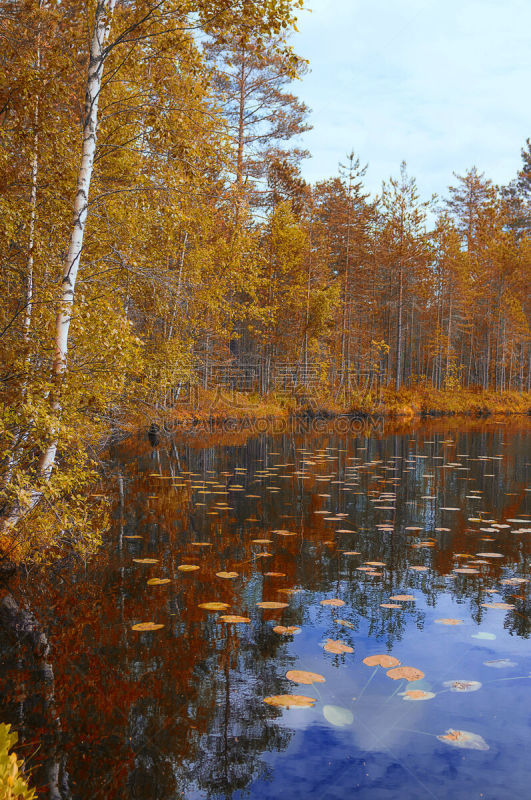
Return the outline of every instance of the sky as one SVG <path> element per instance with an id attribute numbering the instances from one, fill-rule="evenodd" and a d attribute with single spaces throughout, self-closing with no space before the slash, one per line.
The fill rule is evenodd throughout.
<path id="1" fill-rule="evenodd" d="M 291 41 L 296 53 L 309 60 L 311 72 L 295 84 L 294 91 L 312 110 L 313 131 L 304 134 L 303 143 L 313 156 L 303 164 L 303 175 L 310 182 L 333 175 L 352 148 L 369 167 L 365 184 L 372 194 L 378 193 L 383 179 L 398 175 L 401 161 L 406 160 L 409 174 L 416 177 L 421 194 L 426 200 L 434 193 L 444 197 L 455 172 L 461 174 L 474 165 L 496 184 L 510 181 L 521 166 L 520 152 L 531 132 L 530 106 L 531 50 L 531 2 L 525 0 L 305 0 L 309 11 L 298 12 L 298 32 Z"/>

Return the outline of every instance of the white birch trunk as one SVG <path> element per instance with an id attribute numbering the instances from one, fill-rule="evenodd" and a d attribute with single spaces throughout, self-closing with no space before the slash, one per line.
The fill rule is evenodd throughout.
<path id="1" fill-rule="evenodd" d="M 106 56 L 105 48 L 116 0 L 98 0 L 95 11 L 94 28 L 90 47 L 84 118 L 81 162 L 78 174 L 76 195 L 74 202 L 73 224 L 69 244 L 62 275 L 58 314 L 56 319 L 55 352 L 52 373 L 54 379 L 59 383 L 67 369 L 68 338 L 74 300 L 76 282 L 80 261 L 88 211 L 89 196 L 97 138 L 99 96 L 101 91 L 103 71 Z M 12 529 L 18 521 L 36 506 L 42 496 L 42 491 L 34 491 L 28 503 L 22 508 L 17 506 L 9 511 L 0 524 L 0 529 Z M 43 453 L 39 462 L 40 477 L 46 480 L 50 477 L 55 461 L 58 443 L 55 435 Z M 61 412 L 60 404 L 52 399 L 52 410 L 57 417 Z"/>
<path id="2" fill-rule="evenodd" d="M 88 211 L 89 195 L 97 140 L 98 108 L 105 58 L 104 46 L 108 35 L 115 4 L 115 0 L 99 0 L 96 7 L 93 36 L 91 41 L 86 94 L 81 163 L 78 175 L 76 196 L 74 202 L 73 226 L 62 276 L 61 286 L 60 305 L 56 320 L 55 355 L 53 366 L 53 376 L 59 381 L 67 370 L 68 339 L 73 307 L 76 281 L 80 262 Z M 56 438 L 43 453 L 39 465 L 42 476 L 47 479 L 50 475 L 55 461 L 58 443 Z M 59 414 L 57 403 L 54 409 Z"/>

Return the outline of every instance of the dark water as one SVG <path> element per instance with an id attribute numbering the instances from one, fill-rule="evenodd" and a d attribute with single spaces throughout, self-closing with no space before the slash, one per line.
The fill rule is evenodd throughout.
<path id="1" fill-rule="evenodd" d="M 526 475 L 530 427 L 525 422 L 466 424 L 443 422 L 412 430 L 353 436 L 335 432 L 219 437 L 218 442 L 165 440 L 153 446 L 146 437 L 128 441 L 113 451 L 109 486 L 123 485 L 122 499 L 116 496 L 115 527 L 101 554 L 85 568 L 22 583 L 12 589 L 19 603 L 25 598 L 49 638 L 50 654 L 33 655 L 7 631 L 2 636 L 1 686 L 7 701 L 1 719 L 14 725 L 42 796 L 86 800 L 98 798 L 235 798 L 256 800 L 357 797 L 371 800 L 502 799 L 531 797 L 529 758 L 531 719 L 530 511 Z M 388 677 L 386 668 L 365 665 L 365 658 L 386 653 L 425 675 L 415 682 Z M 278 708 L 263 699 L 290 693 L 315 699 L 309 708 Z M 285 676 L 289 670 L 311 671 L 321 676 L 317 684 L 297 684 Z M 152 632 L 134 631 L 131 626 L 146 621 L 164 626 Z M 346 645 L 346 653 L 329 652 L 322 647 L 329 639 Z M 228 609 L 214 612 L 199 607 L 202 602 L 226 602 Z M 274 611 L 256 606 L 263 600 L 288 604 Z M 223 614 L 246 616 L 251 622 L 222 622 Z M 293 635 L 274 632 L 278 625 L 300 628 Z M 150 578 L 169 578 L 168 584 L 147 585 Z M 157 558 L 156 564 L 135 563 L 134 558 Z M 200 567 L 188 572 L 177 569 L 183 563 Z M 326 598 L 342 601 L 341 605 L 321 605 Z"/>

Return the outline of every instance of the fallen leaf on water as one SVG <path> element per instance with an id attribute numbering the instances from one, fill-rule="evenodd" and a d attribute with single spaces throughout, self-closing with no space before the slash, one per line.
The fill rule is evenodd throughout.
<path id="1" fill-rule="evenodd" d="M 282 626 L 281 625 L 273 627 L 273 631 L 279 634 L 284 635 L 294 635 L 301 632 L 301 628 L 296 626 Z"/>
<path id="2" fill-rule="evenodd" d="M 140 623 L 133 625 L 131 629 L 135 631 L 154 631 L 162 628 L 165 626 L 162 624 L 158 624 L 151 622 L 143 622 L 145 623 Z"/>
<path id="3" fill-rule="evenodd" d="M 207 602 L 199 604 L 199 608 L 210 611 L 221 611 L 229 608 L 229 604 L 223 602 L 215 601 Z"/>
<path id="4" fill-rule="evenodd" d="M 377 655 L 369 656 L 363 659 L 363 663 L 368 666 L 380 666 L 386 668 L 386 669 L 400 665 L 400 661 L 396 658 L 387 654 L 379 654 Z"/>
<path id="5" fill-rule="evenodd" d="M 290 680 L 296 683 L 303 684 L 323 683 L 325 680 L 324 676 L 314 672 L 298 670 L 291 670 L 286 673 L 286 677 Z"/>
<path id="6" fill-rule="evenodd" d="M 413 595 L 403 594 L 398 594 L 400 595 L 395 595 L 390 597 L 390 600 L 395 601 L 412 601 L 415 599 Z"/>
<path id="7" fill-rule="evenodd" d="M 221 571 L 216 573 L 217 576 L 224 579 L 232 579 L 238 577 L 238 573 L 233 571 L 232 572 L 222 571 Z"/>
<path id="8" fill-rule="evenodd" d="M 154 564 L 158 563 L 158 559 L 148 558 L 135 558 L 132 560 L 136 563 L 143 564 Z"/>
<path id="9" fill-rule="evenodd" d="M 341 600 L 336 598 L 331 598 L 333 599 L 325 599 L 320 601 L 320 604 L 324 606 L 329 606 L 340 607 L 345 605 L 345 602 Z"/>
<path id="10" fill-rule="evenodd" d="M 243 623 L 250 623 L 250 618 L 242 616 L 234 615 L 221 615 L 218 619 L 226 623 L 232 624 Z"/>
<path id="11" fill-rule="evenodd" d="M 401 609 L 402 607 L 401 605 L 394 603 L 381 603 L 380 606 L 381 607 L 388 609 Z"/>
<path id="12" fill-rule="evenodd" d="M 178 570 L 184 572 L 189 572 L 201 569 L 198 565 L 182 564 L 177 567 Z"/>
<path id="13" fill-rule="evenodd" d="M 294 707 L 301 708 L 312 707 L 317 699 L 301 695 L 291 695 L 285 694 L 281 695 L 271 696 L 264 698 L 264 702 L 269 705 L 276 707 L 282 707 L 289 708 Z"/>
<path id="14" fill-rule="evenodd" d="M 166 578 L 152 578 L 147 581 L 147 585 L 162 585 L 166 584 L 170 582 L 170 579 Z"/>
<path id="15" fill-rule="evenodd" d="M 325 651 L 336 654 L 348 653 L 352 653 L 354 652 L 353 648 L 338 640 L 327 639 L 324 648 Z"/>
<path id="16" fill-rule="evenodd" d="M 400 666 L 389 670 L 386 672 L 387 676 L 394 680 L 404 679 L 410 682 L 419 680 L 424 677 L 424 673 L 420 670 L 416 668 L 405 666 Z"/>
<path id="17" fill-rule="evenodd" d="M 435 620 L 435 623 L 450 626 L 455 626 L 459 625 L 464 624 L 464 621 L 459 619 L 449 618 L 441 618 Z"/>
<path id="18" fill-rule="evenodd" d="M 340 625 L 351 629 L 355 629 L 355 627 L 352 623 L 347 620 L 341 619 L 336 619 L 335 622 Z"/>
<path id="19" fill-rule="evenodd" d="M 282 609 L 288 607 L 288 603 L 279 602 L 275 601 L 263 601 L 255 604 L 259 607 L 265 609 Z"/>
<path id="20" fill-rule="evenodd" d="M 263 575 L 270 577 L 286 577 L 286 574 L 281 572 L 267 572 Z"/>
<path id="21" fill-rule="evenodd" d="M 484 751 L 489 749 L 489 747 L 485 740 L 479 735 L 467 731 L 448 729 L 445 734 L 437 736 L 437 739 L 447 744 L 461 748 L 471 749 Z"/>
<path id="22" fill-rule="evenodd" d="M 481 606 L 483 607 L 502 610 L 510 610 L 515 608 L 514 604 L 510 604 L 503 602 L 496 602 L 492 603 L 482 603 Z"/>

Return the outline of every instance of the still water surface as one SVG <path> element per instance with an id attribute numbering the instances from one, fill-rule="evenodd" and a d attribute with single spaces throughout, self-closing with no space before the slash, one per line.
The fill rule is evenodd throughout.
<path id="1" fill-rule="evenodd" d="M 141 800 L 224 798 L 259 800 L 360 797 L 372 800 L 510 799 L 530 796 L 531 672 L 529 566 L 531 521 L 526 476 L 530 428 L 524 423 L 440 424 L 376 436 L 296 433 L 209 442 L 133 439 L 113 448 L 111 470 L 123 487 L 116 499 L 115 528 L 99 557 L 74 574 L 58 571 L 46 582 L 22 587 L 50 642 L 50 655 L 34 663 L 4 635 L 1 680 L 7 703 L 2 717 L 18 730 L 43 798 L 137 798 Z M 152 631 L 135 630 L 141 622 L 161 626 Z M 201 606 L 206 603 L 225 604 L 215 611 Z M 261 602 L 282 605 L 263 609 Z"/>

